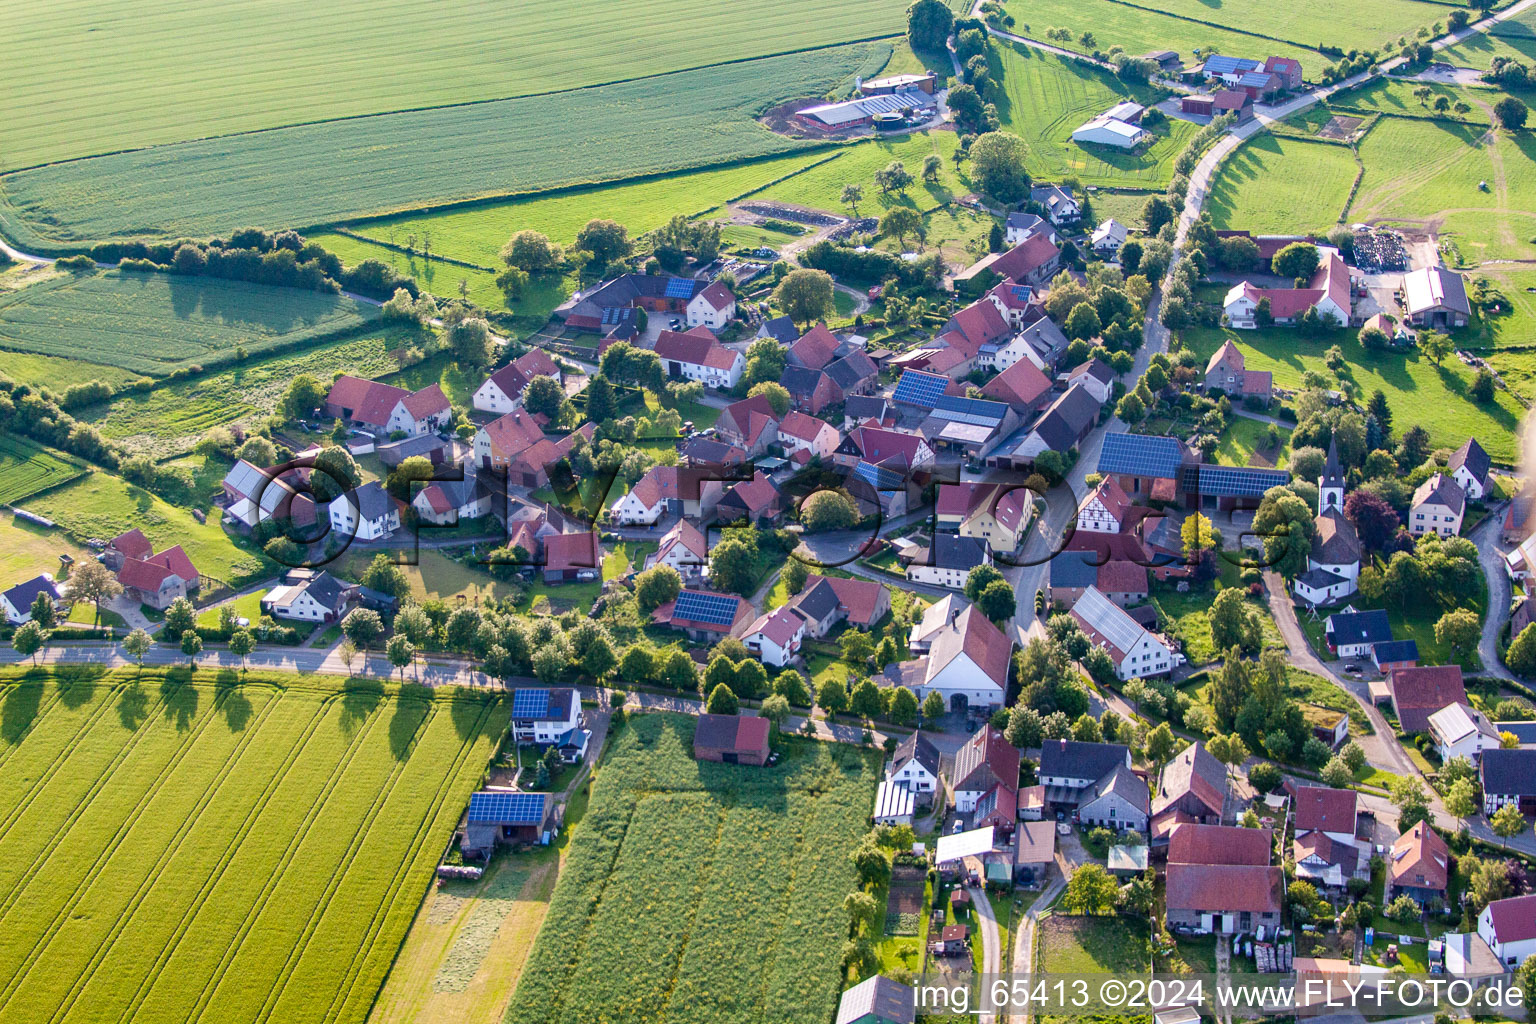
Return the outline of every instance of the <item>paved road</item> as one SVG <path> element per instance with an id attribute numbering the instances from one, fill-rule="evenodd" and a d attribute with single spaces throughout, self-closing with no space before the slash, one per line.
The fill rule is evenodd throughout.
<path id="1" fill-rule="evenodd" d="M 1505 503 L 1491 508 L 1484 520 L 1467 536 L 1476 544 L 1487 587 L 1487 608 L 1477 652 L 1483 665 L 1481 674 L 1505 680 L 1514 679 L 1513 675 L 1500 660 L 1498 654 L 1498 642 L 1501 631 L 1509 621 L 1512 598 L 1511 582 L 1505 567 L 1504 556 L 1505 552 L 1500 540 Z"/>

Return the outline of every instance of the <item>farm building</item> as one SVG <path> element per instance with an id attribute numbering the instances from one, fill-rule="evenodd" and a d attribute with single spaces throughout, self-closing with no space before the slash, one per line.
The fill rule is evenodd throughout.
<path id="1" fill-rule="evenodd" d="M 178 598 L 188 596 L 200 587 L 200 575 L 182 548 L 178 545 L 144 560 L 129 558 L 124 560 L 118 572 L 118 580 L 129 597 L 162 611 Z"/>
<path id="2" fill-rule="evenodd" d="M 1072 140 L 1080 144 L 1104 145 L 1122 149 L 1135 149 L 1153 138 L 1149 132 L 1135 124 L 1105 114 L 1087 121 L 1072 132 Z"/>
<path id="3" fill-rule="evenodd" d="M 336 380 L 326 398 L 322 409 L 326 417 L 352 423 L 386 435 L 398 432 L 414 435 L 437 431 L 452 421 L 452 407 L 438 384 L 434 383 L 414 392 L 398 387 L 345 374 Z"/>
<path id="4" fill-rule="evenodd" d="M 1261 69 L 1263 64 L 1255 59 L 1230 57 L 1218 54 L 1208 56 L 1202 66 L 1193 72 L 1193 76 L 1202 79 L 1219 79 L 1229 85 L 1235 85 L 1244 74 Z"/>
<path id="5" fill-rule="evenodd" d="M 1181 69 L 1182 63 L 1178 53 L 1171 50 L 1157 50 L 1141 55 L 1139 59 L 1152 61 L 1157 64 L 1163 72 L 1176 72 Z"/>
<path id="6" fill-rule="evenodd" d="M 762 766 L 766 764 L 769 753 L 770 722 L 765 718 L 730 715 L 702 714 L 698 720 L 694 740 L 694 755 L 697 759 L 723 763 Z"/>
<path id="7" fill-rule="evenodd" d="M 915 90 L 930 94 L 934 94 L 936 83 L 936 75 L 930 71 L 922 74 L 901 74 L 858 82 L 858 91 L 866 96 L 889 94 Z"/>
<path id="8" fill-rule="evenodd" d="M 741 353 L 727 349 L 718 342 L 708 327 L 698 326 L 684 332 L 662 331 L 655 344 L 655 352 L 662 361 L 663 369 L 671 376 L 700 382 L 708 386 L 727 389 L 735 386 L 745 367 L 745 358 Z"/>
<path id="9" fill-rule="evenodd" d="M 1252 99 L 1247 92 L 1230 89 L 1218 91 L 1213 98 L 1213 115 L 1218 117 L 1230 114 L 1235 115 L 1238 123 L 1245 123 L 1253 118 L 1253 104 Z"/>
<path id="10" fill-rule="evenodd" d="M 1148 631 L 1098 589 L 1096 585 L 1086 587 L 1070 612 L 1093 644 L 1104 648 L 1115 664 L 1118 677 L 1122 680 L 1165 674 L 1173 669 L 1173 655 L 1166 643 L 1158 636 Z"/>
<path id="11" fill-rule="evenodd" d="M 542 569 L 543 580 L 547 584 L 594 580 L 598 578 L 602 560 L 602 555 L 597 532 L 592 530 L 550 536 L 545 542 L 545 557 Z"/>
<path id="12" fill-rule="evenodd" d="M 560 828 L 564 808 L 550 794 L 493 790 L 477 792 L 471 795 L 464 836 L 461 842 L 461 852 L 466 858 L 489 859 L 497 845 L 519 843 L 548 845 Z"/>
<path id="13" fill-rule="evenodd" d="M 654 622 L 683 632 L 691 639 L 701 643 L 708 643 L 729 635 L 737 635 L 751 621 L 753 609 L 750 604 L 739 597 L 700 589 L 684 588 L 675 600 L 661 605 L 651 614 Z"/>
<path id="14" fill-rule="evenodd" d="M 1269 313 L 1276 324 L 1296 323 L 1308 309 L 1313 309 L 1325 320 L 1331 319 L 1336 326 L 1347 326 L 1351 321 L 1353 308 L 1351 275 L 1348 267 L 1338 254 L 1330 252 L 1324 256 L 1321 266 L 1315 271 L 1305 288 L 1260 288 L 1245 280 L 1233 286 L 1224 297 L 1223 311 L 1231 327 L 1241 329 L 1257 329 L 1261 303 L 1267 300 Z"/>
<path id="15" fill-rule="evenodd" d="M 685 315 L 692 300 L 709 286 L 709 282 L 692 278 L 667 275 L 625 274 L 601 283 L 586 293 L 578 292 L 553 312 L 570 328 L 605 333 L 615 325 L 613 317 L 604 317 L 608 310 L 633 309 Z"/>
<path id="16" fill-rule="evenodd" d="M 1416 326 L 1435 328 L 1458 328 L 1466 325 L 1471 315 L 1470 305 L 1462 276 L 1442 267 L 1428 267 L 1406 273 L 1403 280 L 1404 304 L 1407 321 Z"/>
<path id="17" fill-rule="evenodd" d="M 911 88 L 892 92 L 866 96 L 850 100 L 817 105 L 800 109 L 794 116 L 795 120 L 807 127 L 821 131 L 838 131 L 871 125 L 882 115 L 893 115 L 905 121 L 920 122 L 931 116 L 938 106 L 931 93 L 920 88 Z"/>
<path id="18" fill-rule="evenodd" d="M 916 996 L 911 987 L 877 974 L 842 993 L 835 1024 L 912 1024 L 915 1019 Z"/>
<path id="19" fill-rule="evenodd" d="M 1288 57 L 1270 56 L 1265 62 L 1263 70 L 1280 78 L 1282 87 L 1287 90 L 1296 91 L 1303 86 L 1303 77 L 1302 66 L 1298 60 Z"/>
<path id="20" fill-rule="evenodd" d="M 1181 101 L 1181 112 L 1192 115 L 1210 117 L 1214 116 L 1214 97 L 1207 95 L 1185 95 Z"/>
<path id="21" fill-rule="evenodd" d="M 1454 665 L 1446 666 L 1423 666 L 1395 671 L 1388 678 L 1393 706 L 1403 732 L 1410 734 L 1429 731 L 1431 715 L 1454 703 L 1467 704 L 1468 700 L 1460 668 Z"/>

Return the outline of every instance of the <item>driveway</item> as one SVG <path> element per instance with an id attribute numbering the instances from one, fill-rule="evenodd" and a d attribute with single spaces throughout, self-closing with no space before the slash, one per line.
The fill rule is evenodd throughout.
<path id="1" fill-rule="evenodd" d="M 1512 586 L 1504 563 L 1505 547 L 1499 542 L 1506 502 L 1490 509 L 1486 517 L 1468 536 L 1476 545 L 1487 588 L 1487 611 L 1484 617 L 1482 633 L 1478 647 L 1478 653 L 1482 663 L 1482 674 L 1505 680 L 1511 680 L 1515 677 L 1498 658 L 1498 640 L 1503 629 L 1509 621 L 1512 598 Z"/>
<path id="2" fill-rule="evenodd" d="M 1017 928 L 1012 969 L 1014 973 L 1032 973 L 1035 962 L 1036 954 L 1035 950 L 1039 919 L 1065 889 L 1066 883 L 1065 871 L 1059 870 L 1055 878 L 1041 893 L 1022 918 Z M 1029 1024 L 1032 1012 L 1027 1009 L 1022 1012 L 1016 1012 L 1006 1017 L 1016 1024 Z M 1058 852 L 1058 868 L 1061 869 L 1061 858 Z"/>
<path id="3" fill-rule="evenodd" d="M 983 888 L 971 885 L 968 891 L 977 914 L 983 947 L 982 975 L 995 975 L 1001 973 L 1001 938 L 991 902 Z M 996 1015 L 988 1012 L 983 1012 L 978 1015 L 978 1020 L 984 1024 L 989 1024 L 996 1020 Z"/>

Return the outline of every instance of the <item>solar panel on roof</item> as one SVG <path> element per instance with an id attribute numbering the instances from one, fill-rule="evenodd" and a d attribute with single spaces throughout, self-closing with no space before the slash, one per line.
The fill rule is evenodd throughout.
<path id="1" fill-rule="evenodd" d="M 932 409 L 949 383 L 948 378 L 943 375 L 914 370 L 905 370 L 892 395 L 894 401 Z"/>
<path id="2" fill-rule="evenodd" d="M 894 491 L 900 489 L 903 485 L 904 479 L 902 475 L 890 469 L 865 462 L 860 462 L 854 468 L 854 475 L 868 483 L 878 491 Z"/>
<path id="3" fill-rule="evenodd" d="M 674 277 L 668 280 L 664 294 L 668 298 L 691 298 L 694 293 L 695 282 L 689 278 Z"/>
<path id="4" fill-rule="evenodd" d="M 1173 438 L 1128 434 L 1109 434 L 1104 438 L 1096 470 L 1102 474 L 1124 474 L 1174 479 L 1182 461 L 1182 451 L 1179 442 Z"/>
<path id="5" fill-rule="evenodd" d="M 679 595 L 674 606 L 674 618 L 722 626 L 728 626 L 734 621 L 739 604 L 738 598 L 722 595 L 683 590 Z"/>
<path id="6" fill-rule="evenodd" d="M 542 823 L 545 798 L 543 794 L 503 792 L 478 792 L 471 795 L 468 822 L 475 823 L 538 824 Z"/>
<path id="7" fill-rule="evenodd" d="M 1002 403 L 956 396 L 943 395 L 937 399 L 934 406 L 935 412 L 944 412 L 949 418 L 979 425 L 998 422 L 1004 418 L 1008 410 L 1008 406 Z"/>
<path id="8" fill-rule="evenodd" d="M 1200 465 L 1198 469 L 1198 492 L 1202 495 L 1218 497 L 1260 497 L 1272 487 L 1283 485 L 1289 481 L 1289 475 L 1285 470 L 1207 465 Z"/>
<path id="9" fill-rule="evenodd" d="M 542 689 L 520 689 L 514 692 L 513 718 L 538 718 L 547 714 L 549 707 L 549 691 Z"/>

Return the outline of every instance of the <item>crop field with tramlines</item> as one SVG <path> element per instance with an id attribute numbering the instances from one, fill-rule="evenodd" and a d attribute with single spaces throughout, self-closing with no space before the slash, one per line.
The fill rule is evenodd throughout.
<path id="1" fill-rule="evenodd" d="M 865 830 L 879 759 L 852 747 L 793 741 L 780 765 L 766 769 L 696 762 L 691 756 L 694 718 L 674 715 L 637 715 L 613 737 L 593 788 L 590 806 L 572 841 L 544 923 L 508 1012 L 506 1024 L 693 1024 L 794 1024 L 831 1019 L 840 987 L 839 951 L 848 926 L 842 900 L 858 883 L 849 854 Z"/>
<path id="2" fill-rule="evenodd" d="M 0 992 L 7 1024 L 143 1020 L 363 1022 L 471 788 L 478 781 L 506 712 L 493 696 L 414 691 L 403 694 L 369 681 L 347 688 L 302 676 L 264 677 L 181 669 L 112 672 L 83 668 L 5 672 L 0 678 Z"/>
<path id="3" fill-rule="evenodd" d="M 62 484 L 83 474 L 86 468 L 73 457 L 43 447 L 22 436 L 0 434 L 0 504 L 11 504 L 47 488 Z"/>
<path id="4" fill-rule="evenodd" d="M 237 0 L 212 6 L 163 0 L 60 0 L 43 5 L 10 6 L 0 12 L 0 37 L 28 55 L 28 73 L 7 83 L 7 116 L 0 126 L 0 159 L 5 169 L 126 149 L 343 117 L 543 93 L 904 32 L 906 0 L 853 0 L 831 5 L 815 0 L 729 0 L 704 6 L 687 0 L 520 0 L 514 5 L 488 0 L 422 6 L 401 0 L 310 2 L 302 0 Z"/>
<path id="5" fill-rule="evenodd" d="M 774 134 L 753 118 L 778 100 L 817 95 L 855 76 L 875 74 L 890 58 L 891 44 L 876 42 L 774 57 L 545 96 L 408 111 L 137 150 L 20 171 L 0 178 L 0 226 L 17 243 L 36 246 L 137 234 L 150 224 L 158 234 L 202 236 L 254 225 L 277 229 L 319 225 L 448 202 L 527 192 L 738 161 L 815 145 Z"/>
<path id="6" fill-rule="evenodd" d="M 111 271 L 62 275 L 16 291 L 0 293 L 0 349 L 10 349 L 118 367 L 146 376 L 159 377 L 193 365 L 209 366 L 233 359 L 239 347 L 253 354 L 276 347 L 320 339 L 361 327 L 377 316 L 377 309 L 338 295 L 216 279 L 156 273 Z"/>

